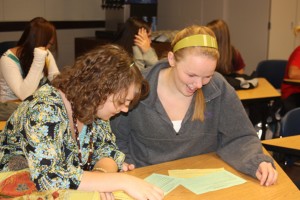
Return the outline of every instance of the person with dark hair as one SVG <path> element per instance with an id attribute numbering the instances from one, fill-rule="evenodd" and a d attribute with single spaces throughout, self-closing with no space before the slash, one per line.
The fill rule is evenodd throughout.
<path id="1" fill-rule="evenodd" d="M 78 58 L 73 66 L 64 68 L 61 73 L 54 78 L 52 85 L 46 84 L 39 88 L 34 94 L 23 101 L 7 122 L 0 138 L 0 170 L 12 172 L 16 156 L 19 162 L 25 159 L 30 171 L 31 178 L 39 191 L 55 189 L 74 189 L 86 191 L 97 191 L 101 193 L 101 199 L 113 199 L 112 192 L 118 190 L 123 190 L 136 199 L 149 199 L 154 200 L 163 198 L 163 191 L 156 187 L 142 180 L 124 173 L 115 173 L 119 171 L 126 171 L 133 168 L 123 165 L 125 156 L 117 147 L 114 135 L 111 130 L 109 120 L 113 116 L 121 112 L 127 112 L 142 98 L 148 94 L 148 84 L 134 63 L 132 59 L 124 49 L 116 45 L 108 44 L 95 49 Z"/>
<path id="2" fill-rule="evenodd" d="M 239 171 L 257 178 L 261 185 L 271 186 L 276 182 L 278 174 L 274 167 L 273 159 L 263 153 L 261 143 L 235 91 L 226 81 L 222 75 L 215 71 L 219 55 L 217 42 L 212 30 L 204 26 L 193 25 L 185 28 L 177 33 L 171 44 L 172 51 L 168 52 L 167 60 L 162 60 L 152 67 L 143 71 L 144 77 L 148 80 L 150 87 L 150 94 L 133 109 L 125 115 L 120 115 L 111 120 L 112 129 L 117 138 L 117 144 L 126 155 L 126 162 L 137 167 L 146 166 L 211 152 L 215 152 L 226 162 Z"/>
<path id="3" fill-rule="evenodd" d="M 47 82 L 52 80 L 55 75 L 60 74 L 54 58 L 52 54 L 57 52 L 57 42 L 56 29 L 52 23 L 41 17 L 36 17 L 29 22 L 25 28 L 18 42 L 16 47 L 10 49 L 4 53 L 0 60 L 0 101 L 3 102 L 20 100 L 22 101 L 32 94 L 39 87 Z"/>
<path id="4" fill-rule="evenodd" d="M 239 51 L 231 44 L 230 33 L 227 23 L 224 20 L 218 19 L 209 22 L 207 25 L 214 33 L 216 37 L 218 44 L 218 48 L 220 53 L 220 57 L 217 63 L 216 71 L 217 71 L 223 75 L 227 75 L 233 73 L 243 74 L 244 72 L 245 64 L 243 59 Z"/>
<path id="5" fill-rule="evenodd" d="M 151 46 L 151 26 L 146 22 L 144 20 L 137 17 L 130 17 L 125 23 L 121 29 L 117 32 L 116 37 L 115 43 L 125 48 L 134 58 L 136 65 L 141 69 L 146 68 L 155 64 L 159 60 L 155 51 Z"/>

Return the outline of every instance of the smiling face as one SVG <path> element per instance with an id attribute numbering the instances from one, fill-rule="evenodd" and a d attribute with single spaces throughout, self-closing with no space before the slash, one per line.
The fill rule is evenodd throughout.
<path id="1" fill-rule="evenodd" d="M 216 68 L 217 60 L 210 56 L 204 54 L 198 55 L 194 53 L 186 53 L 184 57 L 178 61 L 176 61 L 172 52 L 169 52 L 168 59 L 170 64 L 173 68 L 172 72 L 175 85 L 178 90 L 185 96 L 191 97 L 198 89 L 202 88 L 202 86 L 208 84 Z"/>
<path id="2" fill-rule="evenodd" d="M 108 120 L 115 115 L 121 112 L 128 112 L 131 101 L 134 99 L 135 91 L 135 86 L 132 84 L 129 88 L 127 94 L 125 98 L 122 98 L 120 99 L 116 97 L 120 95 L 118 94 L 113 94 L 109 95 L 107 99 L 104 104 L 99 106 L 97 109 L 96 116 L 101 119 L 104 120 Z"/>

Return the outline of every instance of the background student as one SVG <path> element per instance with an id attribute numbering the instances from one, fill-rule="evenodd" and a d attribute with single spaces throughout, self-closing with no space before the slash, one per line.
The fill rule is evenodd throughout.
<path id="1" fill-rule="evenodd" d="M 220 53 L 220 55 L 219 59 L 217 63 L 216 71 L 224 75 L 227 75 L 233 73 L 243 74 L 244 73 L 245 65 L 244 61 L 239 51 L 231 44 L 230 33 L 227 23 L 224 20 L 218 19 L 209 22 L 207 25 L 214 33 L 216 37 L 218 45 L 218 49 Z"/>
<path id="2" fill-rule="evenodd" d="M 300 107 L 300 86 L 289 84 L 283 82 L 281 88 L 283 107 L 283 114 L 295 108 Z M 300 46 L 297 46 L 292 53 L 289 58 L 288 63 L 286 67 L 284 78 L 287 79 L 293 79 L 300 80 Z M 296 27 L 295 32 L 297 35 L 300 31 L 300 27 Z"/>
<path id="3" fill-rule="evenodd" d="M 209 28 L 200 26 L 190 26 L 178 32 L 171 44 L 173 51 L 169 52 L 167 59 L 158 63 L 153 67 L 143 72 L 150 85 L 150 92 L 146 99 L 142 100 L 134 109 L 127 114 L 118 116 L 111 121 L 113 131 L 116 135 L 119 147 L 126 155 L 126 162 L 131 163 L 138 167 L 164 162 L 215 151 L 225 161 L 240 171 L 257 178 L 261 185 L 269 186 L 275 183 L 277 179 L 277 171 L 273 168 L 273 159 L 263 153 L 261 143 L 235 91 L 220 74 L 215 71 L 219 54 L 216 40 L 214 34 Z"/>
<path id="4" fill-rule="evenodd" d="M 0 60 L 0 102 L 22 100 L 33 94 L 36 89 L 47 82 L 47 80 L 51 81 L 55 75 L 59 74 L 59 71 L 51 51 L 56 52 L 57 50 L 57 43 L 56 30 L 53 24 L 41 17 L 36 17 L 28 23 L 18 42 L 16 47 L 10 49 L 4 53 Z"/>
<path id="5" fill-rule="evenodd" d="M 155 51 L 151 46 L 151 28 L 149 24 L 142 19 L 135 17 L 129 17 L 123 26 L 116 35 L 116 39 L 115 43 L 120 45 L 126 49 L 134 58 L 136 65 L 141 69 L 146 68 L 155 64 L 159 60 Z"/>
<path id="6" fill-rule="evenodd" d="M 116 172 L 121 170 L 125 171 L 129 168 L 123 168 L 124 155 L 116 145 L 114 135 L 111 131 L 109 119 L 117 113 L 126 112 L 138 102 L 142 97 L 148 93 L 148 87 L 147 83 L 125 50 L 115 45 L 104 45 L 78 58 L 73 66 L 65 69 L 52 81 L 52 85 L 46 84 L 38 89 L 34 94 L 23 101 L 6 124 L 5 129 L 1 132 L 0 149 L 0 170 L 9 171 L 24 168 L 28 162 L 31 178 L 39 191 L 55 189 L 74 189 L 86 191 L 97 191 L 101 193 L 101 199 L 113 199 L 112 192 L 118 190 L 123 190 L 135 199 L 146 200 L 146 199 L 157 200 L 163 198 L 163 191 L 156 187 L 142 180 L 126 174 Z"/>

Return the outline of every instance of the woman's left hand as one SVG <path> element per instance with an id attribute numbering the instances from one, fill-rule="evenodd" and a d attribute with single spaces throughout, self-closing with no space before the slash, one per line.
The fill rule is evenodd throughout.
<path id="1" fill-rule="evenodd" d="M 124 172 L 133 170 L 134 168 L 135 170 L 135 166 L 133 164 L 129 164 L 125 162 L 124 162 L 122 167 L 122 171 Z"/>
<path id="2" fill-rule="evenodd" d="M 270 186 L 271 185 L 275 184 L 277 180 L 278 176 L 278 172 L 273 167 L 271 163 L 263 162 L 261 162 L 256 172 L 256 176 L 259 181 L 260 181 L 260 185 Z"/>

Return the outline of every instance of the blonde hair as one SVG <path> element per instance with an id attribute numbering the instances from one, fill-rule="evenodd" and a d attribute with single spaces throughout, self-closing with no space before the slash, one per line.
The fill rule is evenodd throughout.
<path id="1" fill-rule="evenodd" d="M 188 54 L 204 55 L 212 58 L 218 60 L 219 56 L 219 54 L 218 49 L 205 46 L 190 46 L 180 49 L 175 52 L 173 52 L 174 54 L 175 61 L 179 61 L 180 60 Z M 215 36 L 212 30 L 207 27 L 203 26 L 193 25 L 188 27 L 187 27 L 176 34 L 171 44 L 172 49 L 173 49 L 177 42 L 183 39 L 192 35 L 200 34 L 204 34 L 209 35 L 215 38 Z M 192 120 L 198 120 L 203 121 L 204 119 L 205 104 L 205 100 L 202 89 L 198 89 L 196 93 L 195 102 L 194 112 L 192 118 Z"/>
<path id="2" fill-rule="evenodd" d="M 216 37 L 218 43 L 219 53 L 220 53 L 220 57 L 217 64 L 216 71 L 217 71 L 224 75 L 234 72 L 234 70 L 232 66 L 232 61 L 234 53 L 234 50 L 231 44 L 229 28 L 226 22 L 222 20 L 214 20 L 210 22 L 207 25 L 214 33 Z"/>

